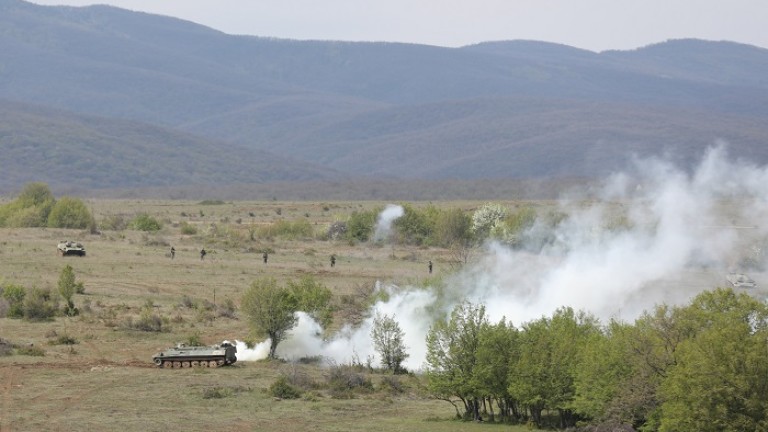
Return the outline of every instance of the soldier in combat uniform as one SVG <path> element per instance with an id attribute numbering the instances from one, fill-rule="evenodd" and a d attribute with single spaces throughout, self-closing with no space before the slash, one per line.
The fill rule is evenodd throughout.
<path id="1" fill-rule="evenodd" d="M 335 266 L 336 259 L 335 254 L 332 254 L 330 258 L 330 266 L 333 267 Z"/>
<path id="2" fill-rule="evenodd" d="M 202 249 L 201 250 L 200 254 L 200 258 L 202 261 L 207 253 L 204 248 Z"/>

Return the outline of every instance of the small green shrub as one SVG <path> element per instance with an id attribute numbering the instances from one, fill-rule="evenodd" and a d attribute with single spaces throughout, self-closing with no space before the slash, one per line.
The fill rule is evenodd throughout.
<path id="1" fill-rule="evenodd" d="M 8 304 L 8 308 L 5 316 L 9 318 L 23 318 L 24 314 L 24 299 L 26 295 L 26 290 L 23 286 L 10 284 L 5 284 L 0 290 L 2 290 L 2 297 Z"/>
<path id="2" fill-rule="evenodd" d="M 124 230 L 128 227 L 128 223 L 123 215 L 106 215 L 101 221 L 100 226 L 102 230 L 120 231 Z"/>
<path id="3" fill-rule="evenodd" d="M 302 391 L 298 388 L 290 384 L 287 377 L 281 374 L 277 379 L 269 388 L 269 394 L 275 397 L 286 399 L 299 399 L 302 395 Z"/>
<path id="4" fill-rule="evenodd" d="M 196 227 L 186 222 L 182 222 L 180 226 L 180 230 L 181 234 L 188 235 L 196 235 L 198 231 Z"/>
<path id="5" fill-rule="evenodd" d="M 23 304 L 24 318 L 31 321 L 44 321 L 52 319 L 55 316 L 58 309 L 58 297 L 52 296 L 49 289 L 34 288 L 25 296 Z"/>
<path id="6" fill-rule="evenodd" d="M 130 225 L 134 230 L 150 232 L 155 231 L 159 231 L 162 227 L 161 223 L 153 217 L 145 213 L 143 213 L 138 215 L 131 221 Z"/>
<path id="7" fill-rule="evenodd" d="M 223 387 L 213 387 L 211 388 L 205 388 L 203 391 L 203 399 L 221 399 L 235 395 L 231 388 Z"/>
<path id="8" fill-rule="evenodd" d="M 36 356 L 40 357 L 45 356 L 45 351 L 41 348 L 31 345 L 23 347 L 18 347 L 15 352 L 19 355 Z"/>
<path id="9" fill-rule="evenodd" d="M 196 346 L 204 346 L 204 345 L 201 340 L 200 334 L 199 333 L 195 333 L 195 334 L 188 336 L 185 342 L 186 345 L 195 347 Z"/>

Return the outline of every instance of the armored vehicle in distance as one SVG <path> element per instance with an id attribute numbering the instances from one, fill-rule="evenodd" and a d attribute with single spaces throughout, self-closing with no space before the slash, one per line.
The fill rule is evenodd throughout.
<path id="1" fill-rule="evenodd" d="M 153 356 L 153 362 L 159 367 L 168 366 L 174 368 L 178 368 L 198 366 L 207 367 L 216 367 L 230 365 L 236 362 L 236 355 L 237 349 L 232 343 L 225 341 L 220 344 L 209 346 L 187 346 L 184 344 L 178 344 L 174 347 L 158 353 Z"/>
<path id="2" fill-rule="evenodd" d="M 60 255 L 65 256 L 71 255 L 84 256 L 86 255 L 85 249 L 83 245 L 79 242 L 67 241 L 62 241 L 58 243 L 57 249 Z"/>
<path id="3" fill-rule="evenodd" d="M 739 273 L 729 273 L 726 277 L 726 279 L 730 285 L 734 288 L 755 288 L 757 285 L 754 280 L 746 275 Z"/>

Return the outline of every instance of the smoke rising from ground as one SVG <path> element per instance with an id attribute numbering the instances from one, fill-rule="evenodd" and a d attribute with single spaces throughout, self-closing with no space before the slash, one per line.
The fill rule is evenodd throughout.
<path id="1" fill-rule="evenodd" d="M 374 241 L 380 241 L 388 239 L 392 232 L 392 225 L 394 221 L 404 215 L 404 208 L 401 206 L 392 204 L 388 204 L 378 217 L 374 232 Z"/>
<path id="2" fill-rule="evenodd" d="M 498 243 L 487 244 L 478 260 L 448 279 L 441 293 L 424 288 L 383 286 L 390 294 L 388 301 L 375 304 L 370 317 L 377 311 L 394 317 L 405 334 L 408 357 L 405 366 L 411 370 L 423 368 L 426 348 L 425 337 L 435 315 L 447 313 L 462 299 L 484 304 L 492 323 L 504 317 L 516 325 L 551 314 L 559 307 L 568 306 L 594 314 L 603 321 L 614 318 L 630 321 L 661 303 L 683 304 L 702 291 L 724 285 L 725 272 L 742 269 L 744 260 L 761 247 L 768 233 L 763 222 L 768 214 L 768 169 L 731 161 L 722 146 L 707 151 L 699 165 L 690 174 L 662 159 L 637 161 L 634 172 L 617 174 L 605 180 L 602 186 L 590 194 L 597 198 L 586 205 L 580 197 L 562 200 L 557 213 L 569 215 L 558 224 L 551 224 L 552 217 L 539 217 L 536 224 L 526 231 L 515 248 Z M 277 350 L 279 356 L 289 359 L 321 355 L 342 363 L 376 356 L 370 337 L 372 317 L 357 328 L 345 328 L 332 341 L 321 341 L 319 326 L 304 314 L 300 314 L 299 324 Z M 762 265 L 762 253 L 750 256 L 757 269 Z M 261 349 L 242 351 L 238 345 L 238 358 Z"/>

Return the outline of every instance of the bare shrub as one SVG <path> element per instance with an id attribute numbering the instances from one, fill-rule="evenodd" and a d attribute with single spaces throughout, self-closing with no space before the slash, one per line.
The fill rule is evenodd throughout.
<path id="1" fill-rule="evenodd" d="M 218 305 L 217 314 L 218 317 L 223 317 L 232 319 L 236 318 L 235 314 L 236 310 L 236 307 L 232 299 L 226 299 L 223 304 Z"/>
<path id="2" fill-rule="evenodd" d="M 281 368 L 281 376 L 285 377 L 289 384 L 304 390 L 315 389 L 319 387 L 312 377 L 308 374 L 306 368 L 296 363 L 290 363 Z"/>
<path id="3" fill-rule="evenodd" d="M 406 390 L 404 385 L 398 376 L 390 375 L 386 375 L 381 378 L 380 388 L 394 393 L 402 393 Z"/>
<path id="4" fill-rule="evenodd" d="M 369 377 L 359 372 L 360 367 L 353 365 L 338 365 L 332 364 L 326 376 L 327 383 L 332 397 L 338 399 L 351 399 L 358 393 L 368 393 L 373 391 L 373 384 Z"/>
<path id="5" fill-rule="evenodd" d="M 7 356 L 12 354 L 13 352 L 13 345 L 8 341 L 1 338 L 0 339 L 0 356 Z"/>
<path id="6" fill-rule="evenodd" d="M 5 318 L 7 315 L 10 308 L 8 301 L 1 297 L 0 298 L 0 318 Z"/>

